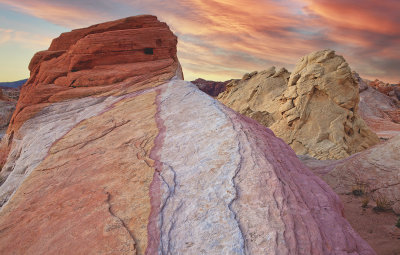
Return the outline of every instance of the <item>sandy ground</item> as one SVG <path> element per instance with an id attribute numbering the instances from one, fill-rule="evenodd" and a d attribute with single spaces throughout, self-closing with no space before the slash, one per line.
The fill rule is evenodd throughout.
<path id="1" fill-rule="evenodd" d="M 345 216 L 355 230 L 359 233 L 362 238 L 366 240 L 379 255 L 400 255 L 400 229 L 395 226 L 399 217 L 395 215 L 392 211 L 378 212 L 374 210 L 375 205 L 371 201 L 367 207 L 368 208 L 362 208 L 362 198 L 351 195 L 339 195 L 342 201 L 345 209 Z"/>

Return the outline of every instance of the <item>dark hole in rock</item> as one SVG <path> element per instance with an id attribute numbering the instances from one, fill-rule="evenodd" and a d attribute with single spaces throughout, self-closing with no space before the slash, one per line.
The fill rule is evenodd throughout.
<path id="1" fill-rule="evenodd" d="M 153 48 L 145 48 L 144 51 L 145 54 L 149 55 L 153 55 L 154 53 L 153 52 Z"/>
<path id="2" fill-rule="evenodd" d="M 9 147 L 11 144 L 13 139 L 14 133 L 14 131 L 12 131 L 9 138 L 8 145 Z"/>

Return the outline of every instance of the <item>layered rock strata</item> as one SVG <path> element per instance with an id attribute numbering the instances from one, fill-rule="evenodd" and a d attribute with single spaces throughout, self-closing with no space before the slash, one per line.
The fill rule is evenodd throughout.
<path id="1" fill-rule="evenodd" d="M 334 51 L 326 50 L 312 53 L 301 59 L 291 74 L 284 68 L 276 72 L 274 67 L 265 71 L 246 74 L 242 80 L 228 84 L 225 92 L 219 95 L 218 100 L 235 110 L 252 118 L 268 127 L 294 149 L 297 154 L 306 154 L 321 159 L 338 159 L 347 157 L 352 154 L 363 150 L 379 142 L 378 136 L 369 129 L 359 115 L 358 110 L 359 97 L 358 84 L 354 81 L 350 68 L 343 57 L 336 55 Z"/>
<path id="2" fill-rule="evenodd" d="M 36 53 L 29 65 L 31 75 L 21 92 L 21 96 L 11 123 L 12 124 L 8 133 L 18 130 L 23 123 L 49 104 L 66 100 L 96 95 L 112 95 L 128 93 L 141 88 L 143 81 L 147 86 L 152 78 L 156 85 L 158 80 L 166 80 L 171 79 L 179 65 L 176 56 L 176 48 L 177 38 L 171 32 L 166 24 L 158 21 L 155 16 L 141 16 L 100 24 L 66 33 L 53 40 L 48 50 Z"/>
<path id="3" fill-rule="evenodd" d="M 178 62 L 173 48 L 170 64 L 158 71 L 160 60 L 137 65 L 147 79 L 135 77 L 138 71 L 126 72 L 125 65 L 116 64 L 110 69 L 128 76 L 122 83 L 105 83 L 101 93 L 93 86 L 83 93 L 80 87 L 59 91 L 60 85 L 38 85 L 29 82 L 23 91 L 21 106 L 36 107 L 34 115 L 15 116 L 15 120 L 10 128 L 11 134 L 2 141 L 3 145 L 10 145 L 6 164 L 1 173 L 6 180 L 0 187 L 0 194 L 3 204 L 0 213 L 0 253 L 33 254 L 242 254 L 376 254 L 355 232 L 343 216 L 343 208 L 337 196 L 327 185 L 301 164 L 292 150 L 269 130 L 250 119 L 239 115 L 199 90 L 195 85 L 183 81 Z M 33 90 L 47 87 L 49 97 L 36 103 L 24 101 Z M 69 34 L 64 41 L 56 40 L 52 43 L 62 48 L 81 35 L 75 44 L 92 37 L 78 31 L 78 35 Z M 151 19 L 157 22 L 154 16 L 139 16 L 109 24 L 131 22 Z M 114 41 L 110 36 L 104 49 L 120 40 L 121 36 L 114 36 Z M 138 44 L 145 48 L 150 46 L 133 36 L 132 45 Z M 84 70 L 86 74 L 99 70 L 97 59 L 93 67 Z M 51 70 L 40 75 L 45 81 L 55 73 Z M 171 32 L 167 40 L 174 40 L 176 48 L 176 39 Z M 94 27 L 113 27 L 106 23 Z M 99 36 L 99 40 L 102 44 L 105 37 Z M 142 58 L 131 57 L 132 62 Z M 37 72 L 33 72 L 33 77 L 39 77 Z M 90 45 L 98 45 L 95 39 Z"/>

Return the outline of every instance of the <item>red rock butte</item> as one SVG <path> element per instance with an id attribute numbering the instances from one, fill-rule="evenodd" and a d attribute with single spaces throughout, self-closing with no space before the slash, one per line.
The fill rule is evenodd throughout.
<path id="1" fill-rule="evenodd" d="M 54 39 L 48 50 L 36 53 L 29 65 L 31 76 L 21 91 L 21 95 L 9 129 L 8 133 L 19 129 L 20 125 L 48 104 L 69 99 L 81 98 L 85 96 L 123 94 L 157 85 L 172 78 L 178 70 L 181 76 L 180 66 L 176 54 L 177 39 L 166 24 L 158 21 L 156 16 L 143 15 L 117 20 L 67 32 Z"/>
<path id="2" fill-rule="evenodd" d="M 235 112 L 204 93 L 190 82 L 185 82 L 176 55 L 177 39 L 166 25 L 152 16 L 139 16 L 93 26 L 63 34 L 53 42 L 48 51 L 40 52 L 34 56 L 30 65 L 31 77 L 25 85 L 10 127 L 1 144 L 5 161 L 1 173 L 0 200 L 0 254 L 375 254 L 371 247 L 354 231 L 343 215 L 343 205 L 331 188 L 301 163 L 292 149 L 265 127 Z"/>

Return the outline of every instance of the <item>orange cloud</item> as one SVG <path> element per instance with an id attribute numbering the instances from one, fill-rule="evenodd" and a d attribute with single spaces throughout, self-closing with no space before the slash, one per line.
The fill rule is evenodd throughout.
<path id="1" fill-rule="evenodd" d="M 393 82 L 397 82 L 400 78 L 400 14 L 400 2 L 396 0 L 387 0 L 383 1 L 369 0 L 355 0 L 351 1 L 339 0 L 332 1 L 324 0 L 307 0 L 308 5 L 305 9 L 312 17 L 311 22 L 312 26 L 326 27 L 325 36 L 328 40 L 345 54 L 352 67 L 358 71 L 364 76 L 373 79 L 377 78 Z"/>
<path id="2" fill-rule="evenodd" d="M 92 0 L 22 0 L 18 1 L 0 0 L 18 10 L 47 20 L 51 22 L 73 28 L 77 28 L 115 18 L 142 13 L 155 14 L 162 20 L 168 23 L 179 38 L 178 52 L 187 80 L 199 77 L 222 80 L 241 77 L 244 72 L 265 69 L 271 65 L 292 67 L 301 56 L 320 49 L 331 48 L 344 55 L 354 69 L 362 75 L 395 82 L 399 79 L 400 59 L 400 14 L 400 1 L 396 0 L 377 1 L 373 0 L 287 0 L 283 1 L 269 0 L 165 0 L 98 0 L 94 5 Z"/>
<path id="3" fill-rule="evenodd" d="M 180 43 L 179 47 L 180 57 L 185 73 L 190 69 L 189 79 L 199 76 L 215 77 L 217 72 L 219 79 L 229 79 L 233 73 L 235 78 L 241 77 L 244 71 L 265 69 L 271 65 L 290 66 L 302 55 L 315 50 L 313 43 L 308 40 L 305 35 L 314 29 L 305 25 L 301 14 L 296 13 L 285 5 L 280 4 L 275 1 L 236 0 L 232 1 L 222 0 L 207 1 L 189 0 L 178 6 L 168 1 L 169 6 L 175 6 L 171 9 L 166 6 L 151 5 L 156 7 L 151 10 L 168 23 L 179 36 Z M 205 49 L 199 54 L 193 49 L 200 45 Z M 207 66 L 212 75 L 205 74 L 205 66 Z M 297 31 L 297 27 L 301 27 L 301 31 Z"/>
<path id="4" fill-rule="evenodd" d="M 210 1 L 188 0 L 180 10 L 162 8 L 159 12 L 172 26 L 189 48 L 198 43 L 209 49 L 209 54 L 195 54 L 188 50 L 181 58 L 184 68 L 186 63 L 190 63 L 191 72 L 196 76 L 196 70 L 204 74 L 204 65 L 206 61 L 217 68 L 206 68 L 213 73 L 217 72 L 221 75 L 221 79 L 228 78 L 223 72 L 235 73 L 237 78 L 240 70 L 262 69 L 269 65 L 282 65 L 292 67 L 299 57 L 310 52 L 325 48 L 331 48 L 336 50 L 350 62 L 352 67 L 366 77 L 375 77 L 394 82 L 399 80 L 400 57 L 400 2 L 396 0 L 388 0 L 383 3 L 371 0 L 336 1 L 326 0 L 286 1 L 285 3 L 273 1 L 238 0 L 232 1 L 218 0 Z"/>
<path id="5" fill-rule="evenodd" d="M 322 17 L 334 25 L 354 29 L 360 29 L 383 34 L 394 35 L 399 34 L 399 21 L 400 1 L 394 0 L 376 1 L 378 0 L 355 0 L 351 1 L 337 0 L 333 1 L 329 0 L 306 0 L 310 3 L 307 8 L 314 13 Z"/>
<path id="6" fill-rule="evenodd" d="M 78 4 L 74 5 L 67 1 L 54 1 L 32 0 L 0 0 L 0 3 L 2 3 L 12 7 L 16 10 L 33 16 L 47 20 L 55 24 L 70 28 L 74 27 L 78 27 L 87 26 L 99 21 L 100 19 L 107 20 L 113 17 L 107 14 L 107 10 L 101 11 L 95 7 L 91 10 L 88 8 L 84 9 Z"/>

